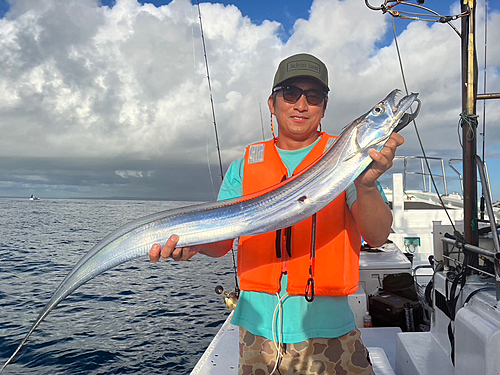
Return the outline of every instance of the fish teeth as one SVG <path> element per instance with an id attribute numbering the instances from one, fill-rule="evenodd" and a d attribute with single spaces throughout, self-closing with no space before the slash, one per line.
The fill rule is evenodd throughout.
<path id="1" fill-rule="evenodd" d="M 401 104 L 401 102 L 404 97 L 403 95 L 402 97 L 402 91 L 398 89 L 397 89 L 395 94 L 394 99 L 393 111 L 397 110 Z"/>

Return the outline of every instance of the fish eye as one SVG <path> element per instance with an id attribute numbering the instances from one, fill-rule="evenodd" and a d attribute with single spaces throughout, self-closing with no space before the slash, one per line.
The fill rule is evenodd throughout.
<path id="1" fill-rule="evenodd" d="M 385 111 L 384 107 L 381 105 L 377 105 L 377 106 L 373 108 L 372 113 L 375 115 L 379 115 L 384 113 Z"/>

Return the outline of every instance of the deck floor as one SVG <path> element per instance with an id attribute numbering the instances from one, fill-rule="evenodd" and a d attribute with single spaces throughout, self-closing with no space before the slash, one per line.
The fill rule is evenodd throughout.
<path id="1" fill-rule="evenodd" d="M 238 342 L 239 340 L 238 327 L 230 324 L 231 314 L 221 328 L 191 373 L 191 375 L 224 375 L 237 374 L 238 368 Z M 360 329 L 365 346 L 368 348 L 374 369 L 377 375 L 394 375 L 396 351 L 396 338 L 401 329 L 396 327 L 389 327 L 387 328 L 364 328 Z"/>

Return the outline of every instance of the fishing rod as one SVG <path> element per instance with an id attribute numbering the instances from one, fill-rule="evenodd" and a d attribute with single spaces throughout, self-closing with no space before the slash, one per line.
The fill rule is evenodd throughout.
<path id="1" fill-rule="evenodd" d="M 434 11 L 425 7 L 400 1 L 392 1 L 397 3 L 389 6 L 387 4 L 392 0 L 387 0 L 379 7 L 375 7 L 369 4 L 368 0 L 365 0 L 365 4 L 372 10 L 382 10 L 383 13 L 389 13 L 392 17 L 392 21 L 395 45 L 401 74 L 406 93 L 407 94 L 409 93 L 408 86 L 402 60 L 401 53 L 399 46 L 395 22 L 395 18 L 400 16 L 400 12 L 393 10 L 396 5 L 402 4 L 415 6 L 429 11 L 443 20 L 454 17 L 445 17 Z M 444 202 L 437 186 L 423 143 L 418 128 L 416 120 L 413 119 L 414 128 L 419 145 L 422 152 L 423 156 L 431 181 L 440 203 L 453 229 L 454 234 L 459 238 L 459 234 Z M 460 32 L 455 27 L 455 26 L 447 22 L 456 32 L 460 36 L 461 36 Z M 429 21 L 429 19 L 418 19 L 420 20 Z M 423 4 L 424 1 L 419 1 L 419 4 Z"/>
<path id="2" fill-rule="evenodd" d="M 218 154 L 218 158 L 220 170 L 220 176 L 222 182 L 224 178 L 219 141 L 216 121 L 214 104 L 209 71 L 208 60 L 206 51 L 206 47 L 202 23 L 202 19 L 199 0 L 197 0 L 197 7 L 200 25 L 201 38 L 203 47 L 204 57 L 210 98 L 213 122 L 216 142 L 216 146 Z M 216 294 L 223 294 L 227 297 L 225 299 L 226 305 L 229 309 L 234 310 L 240 293 L 237 272 L 236 260 L 234 247 L 237 246 L 237 240 L 235 240 L 231 250 L 232 259 L 235 282 L 235 288 L 234 292 L 228 293 L 223 290 L 222 286 L 218 285 L 215 289 Z"/>
<path id="3" fill-rule="evenodd" d="M 477 200 L 477 175 L 475 155 L 477 154 L 476 137 L 477 125 L 476 100 L 496 99 L 500 98 L 500 93 L 486 93 L 486 87 L 484 94 L 477 94 L 477 63 L 475 41 L 475 22 L 476 0 L 463 0 L 461 7 L 461 13 L 450 16 L 443 16 L 433 10 L 423 7 L 424 0 L 417 0 L 417 5 L 405 1 L 395 0 L 386 0 L 379 6 L 370 5 L 369 0 L 364 0 L 368 8 L 390 14 L 393 18 L 393 26 L 395 17 L 404 18 L 404 12 L 397 11 L 393 8 L 400 5 L 405 5 L 419 8 L 430 12 L 438 18 L 437 22 L 446 23 L 452 27 L 461 39 L 462 45 L 461 59 L 462 63 L 462 112 L 460 116 L 460 124 L 462 128 L 463 152 L 462 158 L 463 164 L 464 194 L 464 213 L 465 241 L 473 245 L 478 245 Z M 449 21 L 461 18 L 461 32 L 456 29 Z M 437 193 L 439 193 L 435 185 L 429 165 L 426 164 Z M 413 17 L 413 20 L 432 21 L 422 17 Z M 399 50 L 396 38 L 396 46 Z M 400 60 L 401 70 L 402 65 Z"/>
<path id="4" fill-rule="evenodd" d="M 259 107 L 260 115 L 261 124 L 262 134 L 263 141 L 265 141 L 264 127 L 263 120 L 261 105 L 260 101 L 259 103 Z"/>
<path id="5" fill-rule="evenodd" d="M 484 16 L 485 20 L 484 29 L 484 57 L 483 80 L 483 93 L 487 94 L 486 93 L 487 85 L 487 24 L 488 4 L 488 0 L 485 0 L 485 11 Z M 485 160 L 485 146 L 486 140 L 485 136 L 486 130 L 486 101 L 487 100 L 483 99 L 482 134 L 481 132 L 482 140 L 482 160 Z M 480 204 L 480 219 L 484 221 L 485 199 L 485 195 L 484 188 L 483 186 Z"/>
<path id="6" fill-rule="evenodd" d="M 218 158 L 220 170 L 220 176 L 222 181 L 224 177 L 223 170 L 221 155 L 219 141 L 215 112 L 214 106 L 213 95 L 209 71 L 208 60 L 206 50 L 205 40 L 203 30 L 201 13 L 199 0 L 197 0 L 197 6 L 200 25 L 201 37 L 203 48 L 206 71 L 210 98 L 212 114 L 215 135 L 217 152 L 218 152 Z"/>
<path id="7" fill-rule="evenodd" d="M 483 272 L 479 265 L 479 255 L 486 255 L 493 259 L 493 266 L 496 285 L 496 299 L 500 302 L 500 248 L 495 217 L 493 211 L 488 181 L 484 172 L 485 166 L 484 157 L 485 153 L 484 138 L 483 133 L 483 161 L 477 154 L 477 139 L 478 117 L 476 110 L 477 99 L 487 99 L 500 98 L 500 93 L 486 94 L 486 72 L 485 72 L 484 95 L 477 95 L 477 79 L 478 73 L 475 29 L 476 25 L 476 0 L 462 0 L 461 5 L 461 13 L 454 18 L 450 17 L 441 19 L 461 19 L 461 32 L 457 32 L 461 41 L 461 65 L 462 109 L 459 122 L 462 132 L 463 194 L 464 231 L 463 235 L 457 231 L 452 223 L 455 234 L 451 240 L 453 246 L 463 250 L 464 258 L 461 266 L 456 266 L 450 290 L 450 297 L 447 296 L 446 303 L 449 313 L 448 336 L 451 348 L 450 359 L 455 365 L 455 336 L 452 324 L 456 317 L 456 306 L 460 295 L 456 290 L 463 290 L 467 277 L 474 271 Z M 486 253 L 479 246 L 479 234 L 477 173 L 479 169 L 481 177 L 483 195 L 481 200 L 482 206 L 485 198 L 494 244 L 494 251 Z M 394 11 L 394 7 L 401 4 L 419 6 L 401 1 L 393 1 L 387 0 L 379 7 L 373 7 L 365 0 L 366 5 L 373 10 L 380 10 L 384 13 L 388 13 L 394 18 L 400 16 L 399 12 Z M 426 158 L 428 168 L 434 184 L 434 180 Z M 485 56 L 486 54 L 486 32 L 485 34 Z M 423 0 L 416 0 L 421 5 Z M 391 1 L 396 4 L 388 5 Z M 486 55 L 485 57 L 485 69 L 486 71 Z M 439 193 L 434 185 L 439 198 Z M 396 38 L 396 45 L 399 54 Z M 394 32 L 396 37 L 395 25 Z M 400 64 L 402 70 L 401 59 Z"/>

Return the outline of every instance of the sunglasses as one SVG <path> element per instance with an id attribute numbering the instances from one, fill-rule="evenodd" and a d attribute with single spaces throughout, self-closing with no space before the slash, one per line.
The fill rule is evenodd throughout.
<path id="1" fill-rule="evenodd" d="M 294 86 L 278 86 L 273 89 L 273 93 L 280 91 L 283 91 L 283 97 L 285 101 L 294 105 L 304 94 L 309 105 L 317 106 L 321 104 L 324 100 L 328 98 L 327 92 L 320 90 L 316 89 L 308 90 L 302 90 L 301 88 Z"/>

